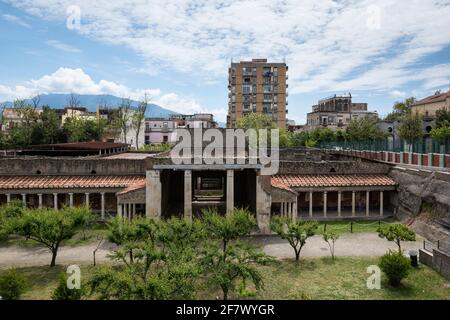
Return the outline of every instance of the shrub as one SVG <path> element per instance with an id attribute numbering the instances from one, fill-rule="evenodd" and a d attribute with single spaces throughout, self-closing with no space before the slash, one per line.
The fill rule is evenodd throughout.
<path id="1" fill-rule="evenodd" d="M 69 289 L 67 286 L 67 281 L 68 277 L 66 273 L 61 273 L 60 275 L 58 284 L 51 296 L 53 300 L 80 300 L 82 297 L 84 292 L 83 291 L 83 286 L 81 285 L 80 289 Z"/>
<path id="2" fill-rule="evenodd" d="M 21 295 L 24 291 L 26 286 L 26 278 L 22 275 L 17 273 L 15 269 L 9 269 L 3 273 L 0 277 L 0 296 L 5 300 L 19 300 Z"/>
<path id="3" fill-rule="evenodd" d="M 380 266 L 381 270 L 386 274 L 388 278 L 389 284 L 395 287 L 399 286 L 402 279 L 406 277 L 411 267 L 409 259 L 399 253 L 390 250 L 388 253 L 381 257 Z"/>

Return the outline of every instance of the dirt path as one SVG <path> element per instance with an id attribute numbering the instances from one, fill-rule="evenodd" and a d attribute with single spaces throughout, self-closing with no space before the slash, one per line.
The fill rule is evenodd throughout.
<path id="1" fill-rule="evenodd" d="M 359 233 L 355 234 L 347 234 L 343 235 L 337 240 L 335 248 L 336 256 L 381 256 L 389 249 L 396 249 L 395 244 L 384 239 L 379 238 L 377 234 L 373 233 Z M 48 265 L 51 259 L 51 255 L 47 249 L 42 247 L 24 248 L 26 247 L 10 246 L 0 247 L 0 268 L 15 266 L 33 266 Z M 86 245 L 73 247 L 65 246 L 60 249 L 57 258 L 57 264 L 63 265 L 74 264 L 93 264 L 93 252 L 97 244 Z M 276 237 L 259 237 L 254 240 L 256 243 L 264 246 L 264 251 L 268 254 L 280 258 L 293 258 L 294 254 L 293 249 L 289 246 L 287 242 Z M 301 253 L 302 257 L 314 257 L 329 256 L 329 249 L 327 243 L 319 236 L 315 236 L 308 240 Z M 97 262 L 111 261 L 106 256 L 110 250 L 114 248 L 113 244 L 106 242 L 101 245 L 96 254 L 96 258 Z M 418 235 L 416 242 L 407 242 L 402 245 L 405 250 L 416 249 L 420 248 L 422 244 L 421 239 Z"/>

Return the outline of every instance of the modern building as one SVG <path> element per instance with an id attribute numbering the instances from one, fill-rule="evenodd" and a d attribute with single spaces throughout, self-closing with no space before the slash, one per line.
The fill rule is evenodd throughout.
<path id="1" fill-rule="evenodd" d="M 5 132 L 7 132 L 11 130 L 16 124 L 24 122 L 23 121 L 23 115 L 15 108 L 4 108 L 2 114 L 0 114 L 0 129 Z M 35 110 L 38 115 L 44 111 L 41 109 L 35 109 Z"/>
<path id="2" fill-rule="evenodd" d="M 318 104 L 312 107 L 312 112 L 307 114 L 307 129 L 313 129 L 319 127 L 327 127 L 333 129 L 344 128 L 351 120 L 369 117 L 370 118 L 378 119 L 378 114 L 375 110 L 374 112 L 368 111 L 368 107 L 367 103 L 353 103 L 351 92 L 347 95 L 334 95 L 318 101 Z"/>
<path id="3" fill-rule="evenodd" d="M 270 63 L 265 59 L 253 59 L 250 61 L 242 61 L 238 63 L 231 63 L 229 70 L 229 97 L 227 123 L 227 127 L 234 127 L 238 119 L 249 113 L 262 113 L 271 117 L 278 127 L 282 128 L 286 128 L 287 100 L 288 92 L 287 77 L 288 66 L 284 63 Z"/>
<path id="4" fill-rule="evenodd" d="M 414 103 L 411 108 L 413 112 L 417 112 L 425 118 L 429 117 L 430 118 L 434 118 L 436 114 L 436 111 L 442 109 L 446 108 L 450 110 L 450 90 L 447 92 L 441 93 L 441 91 L 437 91 L 434 95 L 427 97 Z"/>
<path id="5" fill-rule="evenodd" d="M 217 125 L 212 114 L 205 114 L 200 114 L 186 115 L 178 114 L 172 115 L 168 118 L 146 118 L 145 123 L 145 144 L 174 143 L 177 141 L 176 128 L 204 128 L 202 129 L 216 128 Z"/>

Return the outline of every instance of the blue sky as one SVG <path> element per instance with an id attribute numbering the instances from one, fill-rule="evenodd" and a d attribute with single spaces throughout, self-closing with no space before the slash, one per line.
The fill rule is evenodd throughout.
<path id="1" fill-rule="evenodd" d="M 302 124 L 311 107 L 319 99 L 335 93 L 351 92 L 355 102 L 368 102 L 370 110 L 376 110 L 382 115 L 389 112 L 394 102 L 412 96 L 423 98 L 439 89 L 448 90 L 450 85 L 450 18 L 450 0 L 425 1 L 334 1 L 328 0 L 268 1 L 210 1 L 173 0 L 165 1 L 120 1 L 28 0 L 0 1 L 0 37 L 2 45 L 0 52 L 0 101 L 27 98 L 37 93 L 70 92 L 89 94 L 107 93 L 138 99 L 148 92 L 153 102 L 178 112 L 213 112 L 220 122 L 225 120 L 227 109 L 227 69 L 231 59 L 235 60 L 266 57 L 272 61 L 286 61 L 289 67 L 289 117 Z"/>

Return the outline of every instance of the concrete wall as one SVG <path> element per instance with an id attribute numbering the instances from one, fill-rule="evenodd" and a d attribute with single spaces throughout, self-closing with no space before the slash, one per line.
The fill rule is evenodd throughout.
<path id="1" fill-rule="evenodd" d="M 137 174 L 141 175 L 145 174 L 145 160 L 123 159 L 114 159 L 98 158 L 94 159 L 80 158 L 26 157 L 19 157 L 17 158 L 0 158 L 0 175 L 21 175 L 38 174 L 38 170 L 43 175 L 61 174 L 62 175 L 88 175 L 94 173 L 98 175 L 133 175 Z"/>
<path id="2" fill-rule="evenodd" d="M 419 261 L 424 264 L 430 267 L 445 277 L 450 279 L 450 255 L 447 253 L 440 250 L 433 249 L 432 252 L 426 250 L 420 249 L 419 252 Z"/>

